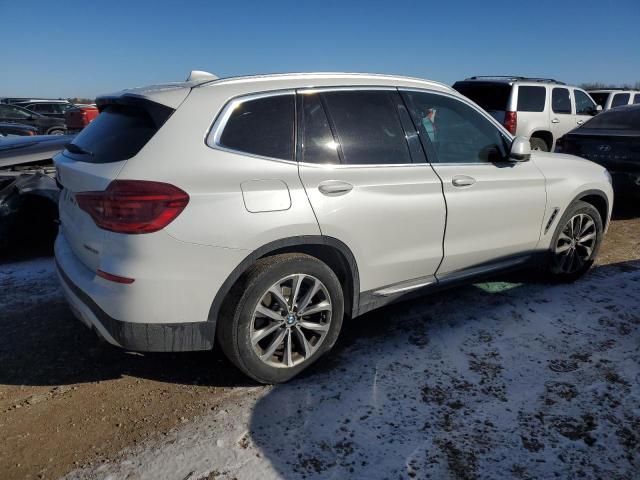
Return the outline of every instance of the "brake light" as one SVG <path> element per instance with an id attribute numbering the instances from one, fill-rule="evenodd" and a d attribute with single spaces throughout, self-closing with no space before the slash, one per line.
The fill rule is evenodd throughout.
<path id="1" fill-rule="evenodd" d="M 516 134 L 517 126 L 517 112 L 506 111 L 505 114 L 504 122 L 503 124 L 508 131 L 512 134 L 514 135 Z"/>
<path id="2" fill-rule="evenodd" d="M 127 180 L 116 180 L 111 182 L 105 191 L 83 192 L 76 194 L 76 200 L 80 208 L 89 214 L 98 227 L 110 231 L 127 234 L 139 234 L 156 232 L 164 228 L 176 218 L 188 204 L 189 198 L 187 193 L 175 186 L 165 183 L 149 181 Z"/>

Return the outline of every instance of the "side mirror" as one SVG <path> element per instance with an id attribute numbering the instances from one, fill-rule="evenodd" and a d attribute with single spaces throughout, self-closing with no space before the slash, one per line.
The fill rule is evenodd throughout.
<path id="1" fill-rule="evenodd" d="M 602 106 L 598 104 L 595 109 L 596 113 L 600 112 L 604 109 L 603 108 Z"/>
<path id="2" fill-rule="evenodd" d="M 514 138 L 514 139 L 511 145 L 509 156 L 510 160 L 520 162 L 529 161 L 531 154 L 531 145 L 528 137 L 518 136 Z"/>

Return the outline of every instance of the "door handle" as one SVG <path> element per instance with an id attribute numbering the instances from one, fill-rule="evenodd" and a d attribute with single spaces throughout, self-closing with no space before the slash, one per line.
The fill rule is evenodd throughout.
<path id="1" fill-rule="evenodd" d="M 339 196 L 348 193 L 353 189 L 353 185 L 346 182 L 330 180 L 320 183 L 318 186 L 318 190 L 323 194 L 327 196 Z"/>
<path id="2" fill-rule="evenodd" d="M 577 123 L 578 125 L 582 125 L 584 122 L 584 120 L 578 120 Z"/>
<path id="3" fill-rule="evenodd" d="M 557 118 L 555 118 L 551 120 L 551 123 L 555 123 L 553 124 L 559 123 L 559 119 Z"/>
<path id="4" fill-rule="evenodd" d="M 458 175 L 453 177 L 452 182 L 453 186 L 458 187 L 464 187 L 473 185 L 476 181 L 473 177 L 468 176 L 464 175 Z"/>

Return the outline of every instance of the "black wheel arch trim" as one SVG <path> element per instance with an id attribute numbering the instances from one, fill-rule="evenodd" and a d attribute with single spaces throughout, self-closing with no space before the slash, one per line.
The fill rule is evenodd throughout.
<path id="1" fill-rule="evenodd" d="M 594 195 L 599 197 L 605 202 L 606 212 L 605 217 L 601 219 L 603 223 L 603 229 L 606 230 L 609 222 L 609 213 L 610 207 L 609 200 L 606 194 L 601 190 L 594 189 L 590 189 L 581 192 L 574 197 L 567 205 L 562 212 L 562 215 L 559 215 L 560 219 L 570 205 L 571 205 L 575 202 L 581 200 L 585 197 Z M 595 205 L 593 206 L 597 209 Z"/>
<path id="2" fill-rule="evenodd" d="M 208 318 L 208 322 L 216 323 L 222 306 L 233 286 L 245 271 L 259 259 L 283 249 L 299 246 L 328 246 L 337 249 L 343 256 L 348 263 L 353 287 L 351 307 L 351 316 L 355 318 L 358 314 L 360 290 L 359 273 L 355 257 L 349 247 L 341 241 L 333 237 L 318 235 L 305 235 L 285 238 L 270 242 L 253 251 L 239 263 L 218 290 L 210 308 Z"/>

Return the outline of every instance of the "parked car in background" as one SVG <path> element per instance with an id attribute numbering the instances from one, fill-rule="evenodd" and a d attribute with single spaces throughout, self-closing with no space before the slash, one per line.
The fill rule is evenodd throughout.
<path id="1" fill-rule="evenodd" d="M 212 349 L 215 337 L 233 364 L 260 382 L 283 382 L 295 376 L 333 347 L 343 321 L 389 303 L 477 277 L 534 263 L 555 281 L 574 281 L 591 267 L 609 221 L 613 199 L 609 175 L 603 167 L 577 157 L 532 151 L 528 138 L 511 136 L 493 117 L 448 86 L 436 82 L 395 76 L 356 74 L 291 74 L 222 79 L 200 73 L 199 80 L 114 94 L 97 100 L 102 113 L 54 159 L 62 190 L 60 201 L 61 228 L 56 243 L 56 263 L 63 290 L 75 314 L 111 343 L 135 351 L 179 351 Z"/>
<path id="2" fill-rule="evenodd" d="M 596 90 L 588 90 L 588 92 L 597 104 L 601 105 L 604 110 L 606 110 L 624 105 L 635 104 L 640 104 L 640 91 L 636 90 L 614 89 L 598 89 Z"/>
<path id="3" fill-rule="evenodd" d="M 556 151 L 575 155 L 588 159 L 605 167 L 610 173 L 613 179 L 613 184 L 616 196 L 630 196 L 640 200 L 640 105 L 628 105 L 605 111 L 583 125 L 558 140 Z"/>
<path id="4" fill-rule="evenodd" d="M 33 112 L 17 105 L 0 104 L 0 122 L 25 124 L 38 128 L 38 134 L 47 135 L 61 135 L 65 133 L 66 128 L 64 119 L 50 118 L 35 112 Z"/>
<path id="5" fill-rule="evenodd" d="M 74 106 L 69 101 L 53 101 L 45 100 L 47 101 L 25 102 L 14 103 L 14 104 L 48 117 L 65 119 L 65 111 Z"/>
<path id="6" fill-rule="evenodd" d="M 599 111 L 596 103 L 584 90 L 550 79 L 520 77 L 474 76 L 454 84 L 453 88 L 479 105 L 505 126 L 511 134 L 530 138 L 532 150 L 553 151 L 556 139 L 593 117 Z"/>
<path id="7" fill-rule="evenodd" d="M 32 136 L 38 134 L 38 129 L 32 126 L 16 123 L 12 123 L 0 122 L 0 136 Z"/>
<path id="8" fill-rule="evenodd" d="M 58 206 L 59 190 L 53 175 L 52 157 L 63 149 L 65 144 L 72 140 L 73 136 L 48 136 L 12 137 L 0 137 L 0 255 L 5 253 L 1 251 L 6 247 L 31 245 L 52 246 L 57 230 Z"/>
<path id="9" fill-rule="evenodd" d="M 75 105 L 75 106 L 65 111 L 65 121 L 67 128 L 67 133 L 78 133 L 96 118 L 99 113 L 97 106 L 93 105 Z"/>

